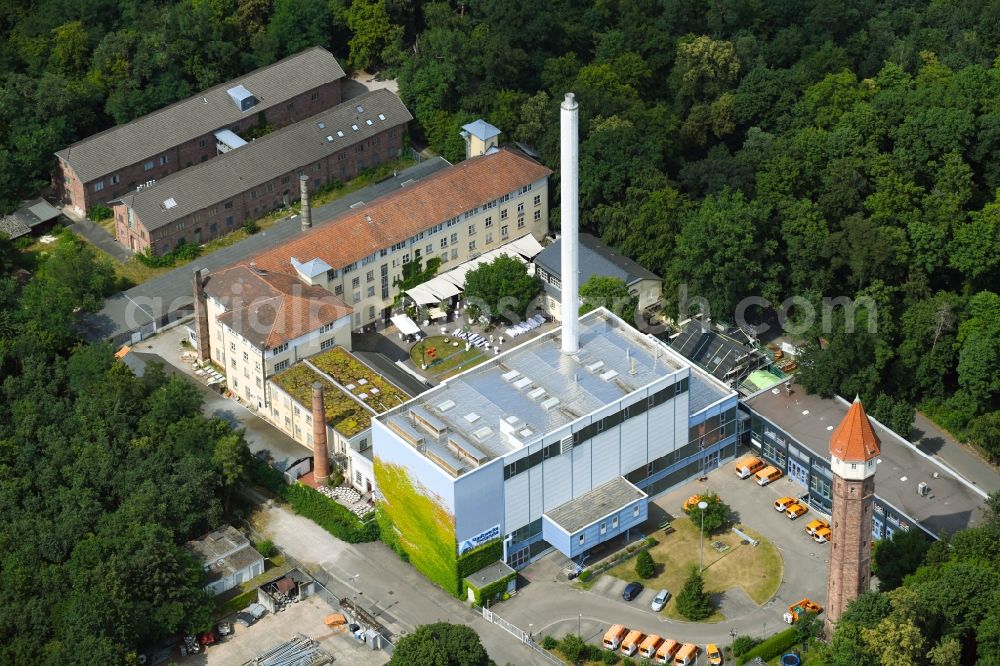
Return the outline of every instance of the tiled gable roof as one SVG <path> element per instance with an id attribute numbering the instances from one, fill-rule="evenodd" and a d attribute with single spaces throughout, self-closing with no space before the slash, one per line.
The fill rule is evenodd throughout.
<path id="1" fill-rule="evenodd" d="M 351 314 L 352 310 L 345 302 L 322 287 L 308 285 L 289 275 L 269 273 L 248 264 L 239 264 L 209 275 L 205 285 L 206 294 L 221 304 L 227 310 L 218 317 L 219 321 L 235 331 L 261 349 L 271 349 Z"/>
<path id="2" fill-rule="evenodd" d="M 880 454 L 880 440 L 875 432 L 859 398 L 855 398 L 845 417 L 833 432 L 830 441 L 830 450 L 832 455 L 842 460 L 847 461 L 865 462 Z"/>
<path id="3" fill-rule="evenodd" d="M 547 177 L 552 171 L 518 152 L 502 149 L 494 154 L 471 158 L 342 215 L 256 257 L 256 265 L 269 271 L 295 274 L 290 259 L 295 256 L 302 263 L 317 257 L 335 269 L 339 269 L 476 207 Z"/>
<path id="4" fill-rule="evenodd" d="M 310 90 L 344 77 L 345 73 L 332 54 L 319 47 L 313 47 L 237 78 L 210 88 L 193 96 L 126 123 L 83 139 L 56 153 L 71 166 L 84 183 L 159 154 L 180 144 L 218 129 Z M 246 111 L 241 111 L 226 91 L 240 84 L 244 85 L 260 102 Z"/>

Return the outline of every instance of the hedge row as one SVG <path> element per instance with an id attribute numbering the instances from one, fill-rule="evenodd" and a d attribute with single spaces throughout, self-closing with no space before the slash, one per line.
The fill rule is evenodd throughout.
<path id="1" fill-rule="evenodd" d="M 297 484 L 287 486 L 283 496 L 296 513 L 310 519 L 338 538 L 349 543 L 370 542 L 378 539 L 378 526 L 375 520 L 362 521 L 345 507 L 308 486 Z"/>
<path id="2" fill-rule="evenodd" d="M 379 527 L 375 520 L 363 521 L 345 507 L 315 490 L 300 484 L 289 485 L 282 474 L 272 468 L 264 461 L 253 458 L 248 469 L 248 476 L 251 482 L 263 487 L 289 504 L 296 513 L 312 520 L 338 538 L 349 543 L 367 542 L 377 540 L 379 535 Z"/>
<path id="3" fill-rule="evenodd" d="M 503 559 L 503 547 L 501 539 L 497 539 L 486 544 L 469 551 L 458 557 L 457 564 L 457 573 L 460 580 L 499 560 Z"/>
<path id="4" fill-rule="evenodd" d="M 768 638 L 755 647 L 739 657 L 737 663 L 741 665 L 759 656 L 765 662 L 781 655 L 798 642 L 797 633 L 795 627 L 791 627 Z"/>

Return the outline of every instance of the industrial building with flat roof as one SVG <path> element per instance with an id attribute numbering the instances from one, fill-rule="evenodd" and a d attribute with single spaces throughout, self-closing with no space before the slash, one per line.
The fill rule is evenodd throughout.
<path id="1" fill-rule="evenodd" d="M 94 205 L 115 199 L 143 184 L 207 160 L 217 154 L 220 132 L 239 133 L 263 123 L 276 127 L 282 127 L 341 103 L 341 81 L 346 74 L 332 54 L 318 46 L 303 51 L 131 121 L 83 139 L 56 153 L 57 161 L 52 183 L 58 197 L 78 214 L 83 215 Z"/>
<path id="2" fill-rule="evenodd" d="M 909 530 L 915 525 L 935 537 L 977 524 L 981 517 L 981 505 L 986 495 L 931 457 L 922 453 L 894 432 L 872 419 L 872 424 L 881 444 L 877 465 L 872 534 L 875 539 L 888 538 L 897 530 Z M 839 397 L 829 399 L 808 393 L 800 385 L 790 383 L 758 393 L 744 400 L 741 407 L 749 418 L 744 420 L 748 442 L 766 461 L 785 473 L 787 478 L 800 485 L 812 505 L 825 513 L 830 513 L 832 502 L 832 474 L 829 459 L 829 443 L 832 432 L 847 414 L 851 404 Z"/>
<path id="3" fill-rule="evenodd" d="M 387 162 L 401 154 L 406 125 L 413 117 L 396 95 L 385 89 L 366 93 L 340 105 L 247 143 L 234 134 L 225 138 L 228 148 L 214 158 L 123 196 L 114 202 L 117 241 L 135 251 L 162 254 L 187 242 L 199 244 L 241 227 L 244 223 L 289 205 L 300 198 L 300 175 L 306 175 L 309 187 L 315 189 L 337 180 L 344 181 L 357 175 L 361 170 Z"/>
<path id="4" fill-rule="evenodd" d="M 516 569 L 552 546 L 573 558 L 647 520 L 647 498 L 735 454 L 737 394 L 686 361 L 659 339 L 642 334 L 603 308 L 579 318 L 579 350 L 571 356 L 560 351 L 561 331 L 552 331 L 446 381 L 435 388 L 373 420 L 375 475 L 389 510 L 416 510 L 407 499 L 415 493 L 431 499 L 450 520 L 453 557 L 495 539 L 503 539 L 503 559 Z M 416 546 L 424 537 L 404 531 L 401 539 Z"/>

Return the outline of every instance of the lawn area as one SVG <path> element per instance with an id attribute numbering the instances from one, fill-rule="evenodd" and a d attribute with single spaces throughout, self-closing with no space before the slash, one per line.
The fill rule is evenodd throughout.
<path id="1" fill-rule="evenodd" d="M 739 536 L 729 530 L 705 536 L 704 571 L 705 589 L 709 594 L 741 587 L 756 604 L 763 604 L 777 592 L 782 576 L 782 560 L 777 548 L 755 531 L 740 527 L 744 531 L 760 541 L 760 546 L 743 545 Z M 658 576 L 642 581 L 635 573 L 635 560 L 631 559 L 607 572 L 622 580 L 642 582 L 649 589 L 667 588 L 673 595 L 663 612 L 668 618 L 682 620 L 686 619 L 677 613 L 675 599 L 687 577 L 690 567 L 699 563 L 699 533 L 697 527 L 685 516 L 671 522 L 676 531 L 668 535 L 657 535 L 659 542 L 649 550 L 657 566 Z M 718 622 L 725 619 L 721 613 L 716 612 L 704 622 Z M 730 548 L 721 553 L 712 546 L 712 542 L 721 542 Z"/>
<path id="2" fill-rule="evenodd" d="M 434 378 L 440 380 L 479 364 L 489 357 L 478 348 L 472 347 L 469 351 L 465 351 L 465 341 L 443 336 L 430 336 L 414 345 L 410 351 L 411 360 L 418 367 L 422 366 L 425 349 L 436 349 L 436 355 L 433 359 L 427 359 L 430 363 L 425 372 Z M 458 342 L 458 346 L 453 345 Z"/>

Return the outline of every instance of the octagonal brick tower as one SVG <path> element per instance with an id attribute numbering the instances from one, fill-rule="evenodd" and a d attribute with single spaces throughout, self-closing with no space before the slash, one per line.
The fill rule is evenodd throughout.
<path id="1" fill-rule="evenodd" d="M 825 621 L 828 634 L 832 634 L 835 625 L 849 602 L 869 589 L 871 568 L 872 516 L 876 459 L 880 452 L 880 441 L 858 397 L 856 397 L 847 414 L 831 435 L 830 446 L 832 477 L 832 537 L 830 547 L 827 611 Z"/>

